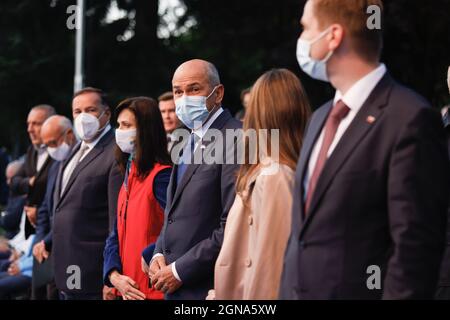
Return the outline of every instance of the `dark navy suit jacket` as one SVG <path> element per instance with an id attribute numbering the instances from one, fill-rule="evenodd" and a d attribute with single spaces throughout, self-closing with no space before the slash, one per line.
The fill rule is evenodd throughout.
<path id="1" fill-rule="evenodd" d="M 213 288 L 214 266 L 222 244 L 226 219 L 235 197 L 235 181 L 238 167 L 235 160 L 233 164 L 188 164 L 180 183 L 177 185 L 177 176 L 178 166 L 174 165 L 167 193 L 167 203 L 165 213 L 164 225 L 156 244 L 155 253 L 163 254 L 168 265 L 176 261 L 176 270 L 182 281 L 182 286 L 172 294 L 167 294 L 165 299 L 172 299 L 205 300 L 209 289 Z M 212 129 L 219 130 L 225 138 L 226 129 L 237 129 L 242 127 L 241 122 L 233 118 L 228 109 L 224 111 L 213 123 L 206 134 Z M 230 146 L 236 151 L 236 139 L 224 140 L 224 158 L 230 150 Z M 210 150 L 217 146 L 216 141 L 209 141 L 209 143 L 198 147 L 195 153 Z M 235 152 L 230 155 L 235 156 Z"/>
<path id="2" fill-rule="evenodd" d="M 38 243 L 42 240 L 44 240 L 47 252 L 51 250 L 52 242 L 52 235 L 51 228 L 53 216 L 53 193 L 55 188 L 56 180 L 61 162 L 54 161 L 49 169 L 45 196 L 43 201 L 38 211 L 37 217 L 36 234 L 34 239 L 34 243 Z"/>
<path id="3" fill-rule="evenodd" d="M 318 109 L 313 115 L 308 127 L 297 168 L 292 215 L 292 229 L 286 252 L 280 292 L 280 298 L 286 299 L 431 299 L 435 293 L 444 246 L 449 188 L 449 169 L 445 135 L 440 117 L 429 105 L 427 101 L 412 91 L 398 84 L 387 73 L 370 95 L 348 128 L 325 164 L 314 193 L 308 214 L 304 214 L 304 177 L 311 153 L 332 107 L 331 101 Z M 373 286 L 377 277 L 380 281 L 381 287 Z"/>

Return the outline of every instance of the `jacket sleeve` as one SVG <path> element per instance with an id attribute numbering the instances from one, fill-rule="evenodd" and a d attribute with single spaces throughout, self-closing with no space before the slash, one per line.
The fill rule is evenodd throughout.
<path id="1" fill-rule="evenodd" d="M 30 188 L 29 183 L 30 178 L 27 176 L 25 166 L 27 165 L 24 163 L 14 177 L 12 177 L 11 182 L 10 188 L 13 193 L 17 195 L 24 195 L 28 194 Z"/>
<path id="2" fill-rule="evenodd" d="M 414 115 L 397 139 L 390 161 L 387 191 L 390 233 L 393 243 L 393 254 L 388 263 L 384 284 L 383 299 L 431 299 L 434 295 L 437 283 L 440 265 L 445 242 L 446 216 L 447 212 L 449 188 L 449 163 L 445 139 L 445 135 L 440 118 L 431 108 L 423 108 Z"/>
<path id="3" fill-rule="evenodd" d="M 268 175 L 264 177 L 259 185 L 255 185 L 252 198 L 258 202 L 255 206 L 258 210 L 253 212 L 253 222 L 254 228 L 257 228 L 256 237 L 252 245 L 251 260 L 251 267 L 253 272 L 249 273 L 245 295 L 257 300 L 271 299 L 276 300 L 278 296 L 285 251 L 290 233 L 291 225 L 291 218 L 293 186 L 293 175 L 284 169 L 273 175 Z"/>
<path id="4" fill-rule="evenodd" d="M 119 192 L 123 182 L 123 177 L 116 162 L 115 160 L 111 167 L 109 175 L 108 190 L 108 200 L 109 222 L 109 230 L 112 231 L 113 229 L 117 214 L 117 205 Z"/>
<path id="5" fill-rule="evenodd" d="M 199 242 L 176 261 L 176 269 L 179 276 L 184 284 L 195 283 L 196 279 L 213 273 L 215 262 L 220 251 L 223 239 L 225 226 L 228 213 L 235 199 L 235 181 L 236 173 L 238 169 L 238 165 L 232 164 L 225 164 L 221 166 L 221 188 L 222 210 L 220 218 L 220 224 L 218 228 L 214 230 L 210 237 Z"/>
<path id="6" fill-rule="evenodd" d="M 36 228 L 35 241 L 36 243 L 44 239 L 44 238 L 49 231 L 50 230 L 49 207 L 48 198 L 46 195 L 43 202 L 39 208 L 37 214 L 37 221 Z"/>
<path id="7" fill-rule="evenodd" d="M 9 199 L 7 208 L 6 208 L 4 216 L 0 217 L 0 227 L 8 231 L 18 230 L 20 226 L 20 222 L 26 198 L 23 196 L 20 197 L 14 197 Z"/>
<path id="8" fill-rule="evenodd" d="M 103 256 L 104 256 L 103 276 L 104 284 L 110 287 L 113 287 L 109 280 L 109 275 L 112 271 L 116 270 L 120 273 L 122 272 L 122 268 L 121 261 L 119 253 L 119 242 L 117 228 L 117 221 L 114 222 L 114 227 L 107 240 L 106 239 L 106 243 Z"/>

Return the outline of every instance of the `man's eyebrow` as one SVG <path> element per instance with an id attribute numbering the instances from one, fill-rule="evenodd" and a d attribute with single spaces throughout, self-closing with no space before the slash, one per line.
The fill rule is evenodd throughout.
<path id="1" fill-rule="evenodd" d="M 193 82 L 195 83 L 191 83 L 185 86 L 189 87 L 196 86 L 196 85 L 201 86 L 201 83 L 197 82 Z M 181 88 L 181 86 L 173 86 L 173 89 L 177 89 Z"/>

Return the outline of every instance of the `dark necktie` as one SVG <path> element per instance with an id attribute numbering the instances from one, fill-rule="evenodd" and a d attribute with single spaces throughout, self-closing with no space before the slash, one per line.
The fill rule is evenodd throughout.
<path id="1" fill-rule="evenodd" d="M 192 163 L 193 159 L 193 156 L 196 140 L 199 140 L 193 132 L 190 136 L 188 141 L 184 149 L 183 148 L 183 153 L 181 157 L 180 162 L 177 169 L 177 184 L 178 186 L 187 168 L 188 164 Z"/>
<path id="2" fill-rule="evenodd" d="M 314 169 L 309 181 L 307 195 L 305 205 L 305 213 L 308 213 L 309 208 L 312 200 L 317 183 L 327 160 L 328 156 L 328 152 L 333 141 L 340 123 L 346 116 L 350 110 L 348 106 L 340 99 L 333 108 L 330 113 L 328 117 L 325 125 L 325 129 L 323 141 L 320 150 L 317 161 L 315 165 Z"/>

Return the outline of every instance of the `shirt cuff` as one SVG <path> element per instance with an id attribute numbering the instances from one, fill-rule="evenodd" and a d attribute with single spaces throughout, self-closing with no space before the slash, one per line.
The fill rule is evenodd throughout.
<path id="1" fill-rule="evenodd" d="M 176 262 L 173 262 L 171 265 L 171 267 L 173 274 L 178 281 L 182 282 L 181 278 L 180 278 L 176 269 L 176 265 L 175 267 Z"/>
<path id="2" fill-rule="evenodd" d="M 160 253 L 156 253 L 158 254 L 153 255 L 152 259 L 150 261 L 149 266 L 150 266 L 154 259 L 160 256 L 164 256 L 164 255 Z"/>

